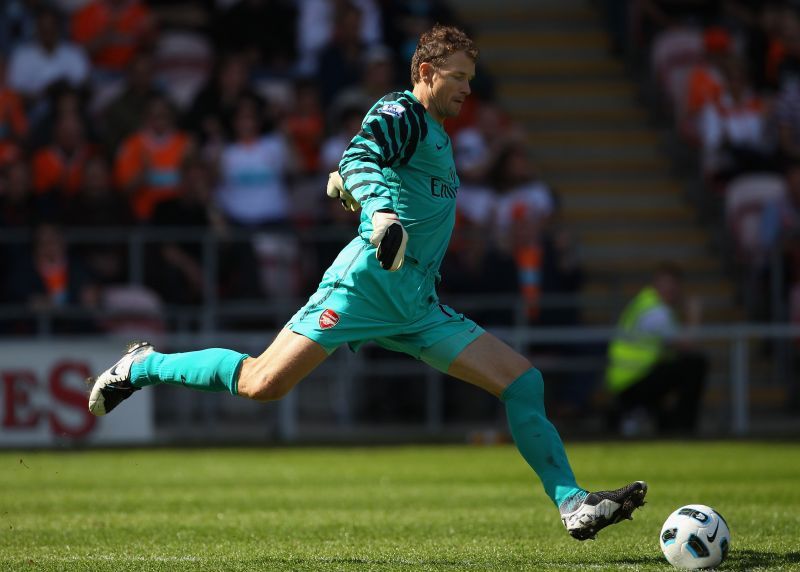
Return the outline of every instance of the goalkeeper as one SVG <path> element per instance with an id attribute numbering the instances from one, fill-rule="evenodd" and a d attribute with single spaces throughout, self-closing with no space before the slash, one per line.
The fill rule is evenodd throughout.
<path id="1" fill-rule="evenodd" d="M 348 210 L 361 210 L 358 234 L 338 255 L 307 304 L 292 317 L 269 347 L 258 358 L 221 348 L 174 354 L 160 354 L 147 342 L 134 343 L 117 363 L 94 379 L 88 407 L 94 415 L 104 415 L 139 388 L 160 383 L 183 385 L 205 391 L 225 391 L 264 402 L 281 398 L 343 343 L 354 351 L 367 341 L 413 356 L 450 375 L 489 391 L 504 401 L 511 433 L 522 456 L 538 475 L 570 534 L 577 539 L 593 538 L 600 529 L 629 517 L 634 509 L 644 503 L 647 485 L 639 480 L 617 490 L 590 493 L 577 484 L 556 429 L 545 416 L 543 376 L 529 361 L 465 316 L 440 303 L 436 294 L 437 274 L 453 228 L 458 186 L 451 142 L 442 125 L 445 119 L 457 115 L 470 91 L 478 51 L 469 37 L 457 28 L 437 26 L 422 35 L 411 62 L 412 91 L 392 93 L 379 100 L 366 115 L 361 128 L 344 153 L 338 171 L 329 178 L 328 194 L 338 198 Z"/>

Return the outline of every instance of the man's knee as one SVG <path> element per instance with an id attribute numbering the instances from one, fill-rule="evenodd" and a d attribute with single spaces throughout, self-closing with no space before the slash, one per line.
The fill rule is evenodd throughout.
<path id="1" fill-rule="evenodd" d="M 239 378 L 239 395 L 258 401 L 264 402 L 275 401 L 281 399 L 287 395 L 293 386 L 280 376 L 272 372 L 266 372 L 258 371 Z"/>
<path id="2" fill-rule="evenodd" d="M 697 352 L 689 351 L 681 354 L 678 359 L 680 380 L 686 384 L 697 385 L 703 384 L 709 368 L 709 360 L 703 353 Z"/>

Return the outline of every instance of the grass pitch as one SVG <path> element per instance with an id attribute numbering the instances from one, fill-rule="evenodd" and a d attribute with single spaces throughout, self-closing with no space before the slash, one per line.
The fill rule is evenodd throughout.
<path id="1" fill-rule="evenodd" d="M 512 447 L 416 447 L 345 449 L 149 450 L 47 453 L 0 453 L 0 570 L 109 570 L 242 570 L 670 570 L 658 547 L 658 533 L 666 516 L 681 504 L 702 503 L 718 508 L 732 527 L 732 549 L 724 570 L 800 570 L 800 445 L 761 443 L 673 443 L 610 444 L 586 443 L 567 447 L 580 483 L 592 489 L 616 487 L 636 478 L 649 481 L 648 503 L 633 520 L 602 530 L 597 540 L 580 543 L 568 537 L 537 480 Z"/>

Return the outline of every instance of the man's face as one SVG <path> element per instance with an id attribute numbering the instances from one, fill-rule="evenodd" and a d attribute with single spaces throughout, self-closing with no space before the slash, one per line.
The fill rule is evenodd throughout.
<path id="1" fill-rule="evenodd" d="M 437 114 L 443 119 L 457 116 L 466 98 L 471 92 L 469 83 L 475 76 L 475 64 L 465 52 L 459 51 L 450 55 L 442 66 L 434 68 L 431 87 L 432 97 L 432 104 Z"/>
<path id="2" fill-rule="evenodd" d="M 680 280 L 670 274 L 663 273 L 655 277 L 654 286 L 666 304 L 673 306 L 677 304 L 681 299 L 682 285 Z"/>
<path id="3" fill-rule="evenodd" d="M 148 122 L 151 129 L 157 133 L 162 134 L 170 130 L 172 126 L 172 117 L 170 108 L 164 101 L 156 100 L 151 103 L 148 112 Z"/>

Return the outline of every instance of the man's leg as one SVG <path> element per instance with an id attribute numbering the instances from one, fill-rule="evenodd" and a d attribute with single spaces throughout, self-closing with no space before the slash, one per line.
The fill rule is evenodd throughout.
<path id="1" fill-rule="evenodd" d="M 284 328 L 270 346 L 259 357 L 246 359 L 243 364 L 238 386 L 239 394 L 260 401 L 270 401 L 282 398 L 300 381 L 309 374 L 328 357 L 329 353 L 323 346 L 303 335 Z"/>
<path id="2" fill-rule="evenodd" d="M 104 415 L 137 390 L 147 386 L 162 383 L 184 386 L 205 391 L 224 391 L 261 401 L 280 399 L 297 383 L 320 364 L 329 354 L 322 345 L 302 335 L 283 329 L 269 347 L 257 359 L 231 350 L 219 348 L 172 354 L 156 353 L 149 344 L 143 343 L 132 346 L 122 359 L 95 379 L 90 380 L 92 387 L 88 409 L 96 415 Z"/>
<path id="3" fill-rule="evenodd" d="M 483 388 L 504 401 L 511 433 L 521 454 L 541 479 L 546 493 L 558 507 L 567 499 L 582 491 L 576 482 L 558 432 L 546 416 L 544 406 L 544 386 L 541 374 L 522 356 L 491 334 L 485 333 L 464 349 L 449 368 L 448 374 Z"/>
<path id="4" fill-rule="evenodd" d="M 658 413 L 658 422 L 659 432 L 666 434 L 692 434 L 696 432 L 698 415 L 704 389 L 708 366 L 707 358 L 702 354 L 695 352 L 682 352 L 673 359 L 660 365 L 658 369 L 658 375 L 651 381 L 667 390 L 660 397 Z"/>
<path id="5" fill-rule="evenodd" d="M 680 356 L 679 392 L 675 415 L 673 422 L 679 427 L 684 428 L 685 432 L 692 434 L 696 432 L 697 428 L 700 408 L 704 393 L 709 365 L 707 357 L 700 352 L 686 352 Z"/>
<path id="6" fill-rule="evenodd" d="M 509 426 L 518 450 L 541 479 L 546 492 L 559 509 L 564 524 L 572 536 L 580 540 L 591 538 L 604 527 L 630 517 L 633 510 L 643 504 L 647 488 L 645 483 L 638 481 L 613 491 L 588 492 L 577 485 L 558 432 L 546 416 L 544 406 L 544 386 L 541 374 L 528 360 L 491 334 L 486 332 L 463 349 L 447 369 L 448 374 L 482 388 L 499 397 L 505 402 Z"/>

